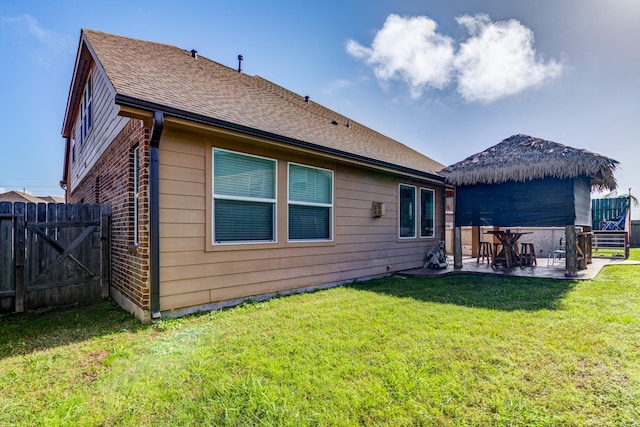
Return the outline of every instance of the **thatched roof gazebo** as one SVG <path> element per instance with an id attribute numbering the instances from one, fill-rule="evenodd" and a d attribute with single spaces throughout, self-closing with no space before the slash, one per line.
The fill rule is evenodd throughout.
<path id="1" fill-rule="evenodd" d="M 509 137 L 498 144 L 448 167 L 441 171 L 448 183 L 456 186 L 456 226 L 472 225 L 525 226 L 542 226 L 591 225 L 590 211 L 590 189 L 603 189 L 614 190 L 617 185 L 613 174 L 619 162 L 599 154 L 534 137 L 519 134 Z"/>
<path id="2" fill-rule="evenodd" d="M 613 174 L 619 162 L 599 154 L 534 137 L 519 134 L 509 137 L 496 145 L 448 167 L 440 172 L 448 182 L 456 187 L 455 216 L 455 226 L 547 227 L 566 226 L 590 226 L 590 194 L 592 189 L 603 189 L 614 190 L 617 185 Z"/>

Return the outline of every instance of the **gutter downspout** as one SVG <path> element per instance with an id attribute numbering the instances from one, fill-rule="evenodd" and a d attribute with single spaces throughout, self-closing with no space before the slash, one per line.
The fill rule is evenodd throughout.
<path id="1" fill-rule="evenodd" d="M 70 138 L 65 136 L 65 152 L 64 157 L 63 174 L 62 178 L 59 183 L 60 187 L 65 191 L 65 202 L 69 202 L 67 189 L 68 187 L 68 176 L 70 156 Z"/>
<path id="2" fill-rule="evenodd" d="M 160 305 L 160 297 L 159 293 L 160 287 L 159 279 L 160 273 L 160 253 L 159 249 L 160 245 L 159 220 L 159 146 L 164 124 L 164 114 L 158 111 L 154 111 L 152 128 L 150 134 L 150 154 L 149 188 L 150 224 L 150 261 L 149 265 L 150 269 L 150 288 L 151 320 L 161 318 Z"/>

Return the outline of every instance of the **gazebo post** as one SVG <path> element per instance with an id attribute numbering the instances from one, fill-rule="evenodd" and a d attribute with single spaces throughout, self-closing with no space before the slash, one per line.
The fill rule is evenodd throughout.
<path id="1" fill-rule="evenodd" d="M 578 268 L 577 249 L 577 241 L 576 230 L 575 225 L 565 225 L 565 235 L 566 245 L 565 243 L 566 262 L 565 277 L 576 277 Z"/>
<path id="2" fill-rule="evenodd" d="M 480 227 L 478 226 L 473 226 L 472 229 L 472 251 L 471 256 L 475 258 L 477 258 L 479 254 L 481 237 L 480 232 L 481 234 Z"/>
<path id="3" fill-rule="evenodd" d="M 455 226 L 454 229 L 454 268 L 459 269 L 463 268 L 462 257 L 461 231 L 461 226 Z"/>

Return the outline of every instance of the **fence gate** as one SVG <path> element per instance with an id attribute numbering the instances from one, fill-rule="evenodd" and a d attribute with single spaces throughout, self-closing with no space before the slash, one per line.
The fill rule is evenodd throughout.
<path id="1" fill-rule="evenodd" d="M 109 260 L 109 207 L 105 205 L 87 204 L 45 204 L 0 202 L 0 312 L 21 312 L 25 310 L 90 302 L 108 296 Z"/>

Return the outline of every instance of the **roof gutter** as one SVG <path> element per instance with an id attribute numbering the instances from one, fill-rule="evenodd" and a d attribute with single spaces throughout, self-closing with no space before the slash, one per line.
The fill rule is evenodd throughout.
<path id="1" fill-rule="evenodd" d="M 65 144 L 64 161 L 62 178 L 59 182 L 60 187 L 65 191 L 65 202 L 68 200 L 67 195 L 67 189 L 68 181 L 67 183 L 69 167 L 70 147 L 70 138 L 65 136 Z"/>
<path id="2" fill-rule="evenodd" d="M 445 184 L 445 178 L 437 174 L 422 171 L 402 166 L 356 154 L 319 145 L 273 133 L 194 113 L 159 104 L 146 101 L 125 95 L 117 94 L 115 98 L 115 103 L 119 105 L 150 111 L 158 112 L 174 117 L 242 133 L 253 136 L 272 140 L 278 142 L 302 148 L 309 149 L 316 151 L 366 163 L 373 165 L 427 178 Z"/>
<path id="3" fill-rule="evenodd" d="M 160 306 L 160 249 L 159 210 L 159 146 L 164 126 L 164 114 L 160 111 L 154 111 L 153 116 L 153 121 L 150 134 L 150 144 L 149 153 L 150 157 L 149 184 L 150 228 L 150 234 L 149 238 L 150 242 L 150 292 L 151 316 L 152 320 L 157 319 L 161 317 Z"/>

